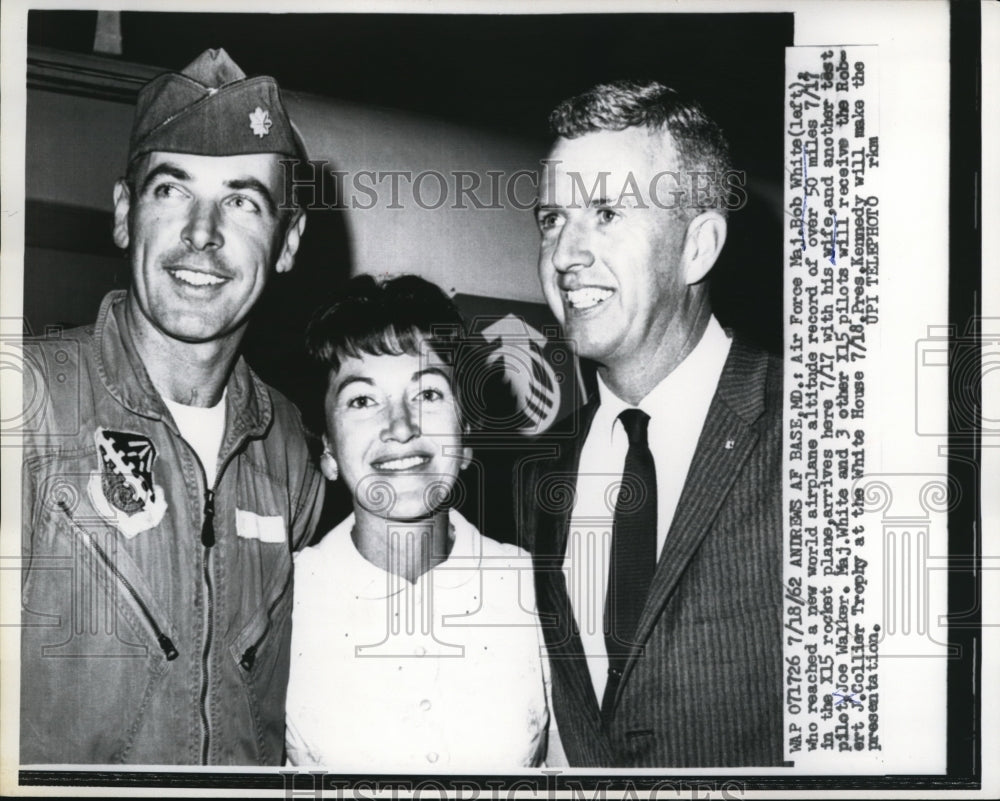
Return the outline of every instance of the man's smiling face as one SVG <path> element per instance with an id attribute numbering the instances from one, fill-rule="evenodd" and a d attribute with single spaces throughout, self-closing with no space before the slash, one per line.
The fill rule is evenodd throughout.
<path id="1" fill-rule="evenodd" d="M 177 153 L 152 152 L 136 172 L 131 191 L 122 181 L 116 189 L 115 240 L 120 247 L 129 247 L 132 273 L 131 293 L 143 317 L 164 336 L 187 342 L 208 342 L 241 332 L 276 263 L 279 270 L 291 268 L 285 219 L 278 208 L 283 188 L 279 156 L 270 153 L 217 157 Z"/>
<path id="2" fill-rule="evenodd" d="M 543 169 L 537 215 L 541 236 L 538 273 L 546 299 L 580 355 L 606 366 L 627 359 L 637 359 L 682 325 L 687 286 L 680 263 L 687 226 L 683 209 L 670 208 L 670 190 L 677 184 L 663 173 L 679 171 L 678 160 L 669 135 L 636 127 L 618 131 L 599 131 L 571 139 L 558 139 Z"/>

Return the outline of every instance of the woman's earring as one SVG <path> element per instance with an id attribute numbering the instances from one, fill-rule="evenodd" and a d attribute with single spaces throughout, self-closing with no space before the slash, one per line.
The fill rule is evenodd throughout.
<path id="1" fill-rule="evenodd" d="M 321 469 L 324 475 L 328 480 L 333 481 L 337 480 L 339 473 L 339 469 L 336 461 L 332 453 L 326 448 L 321 455 Z"/>

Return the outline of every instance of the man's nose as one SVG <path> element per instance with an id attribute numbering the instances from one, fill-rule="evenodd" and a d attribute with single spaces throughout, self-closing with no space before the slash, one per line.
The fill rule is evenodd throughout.
<path id="1" fill-rule="evenodd" d="M 392 440 L 405 443 L 416 437 L 420 437 L 420 430 L 416 410 L 412 409 L 405 401 L 390 403 L 388 418 L 381 437 L 383 442 Z"/>
<path id="2" fill-rule="evenodd" d="M 198 251 L 221 248 L 224 243 L 224 239 L 221 231 L 219 211 L 215 203 L 194 203 L 191 207 L 187 223 L 182 234 L 183 240 L 191 249 Z"/>
<path id="3" fill-rule="evenodd" d="M 589 245 L 589 235 L 584 225 L 567 221 L 560 231 L 551 257 L 553 265 L 558 272 L 567 272 L 587 268 L 593 264 L 594 258 Z"/>

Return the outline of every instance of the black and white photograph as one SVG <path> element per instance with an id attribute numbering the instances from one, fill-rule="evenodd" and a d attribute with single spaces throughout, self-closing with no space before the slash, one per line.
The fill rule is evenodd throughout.
<path id="1" fill-rule="evenodd" d="M 2 585 L 1 777 L 4 795 L 95 792 L 389 798 L 634 797 L 746 798 L 825 793 L 991 797 L 997 784 L 996 642 L 998 339 L 995 128 L 1000 18 L 986 3 L 942 2 L 348 3 L 54 3 L 20 0 L 2 7 Z"/>

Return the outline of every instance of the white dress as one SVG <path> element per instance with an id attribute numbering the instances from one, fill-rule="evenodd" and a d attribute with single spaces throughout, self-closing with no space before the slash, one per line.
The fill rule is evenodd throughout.
<path id="1" fill-rule="evenodd" d="M 455 539 L 449 558 L 411 583 L 368 562 L 351 541 L 353 514 L 313 546 L 296 555 L 291 663 L 286 712 L 286 747 L 289 764 L 326 766 L 349 772 L 512 770 L 542 763 L 549 715 L 546 700 L 547 671 L 535 607 L 531 559 L 522 549 L 484 537 L 455 510 L 449 511 Z"/>

